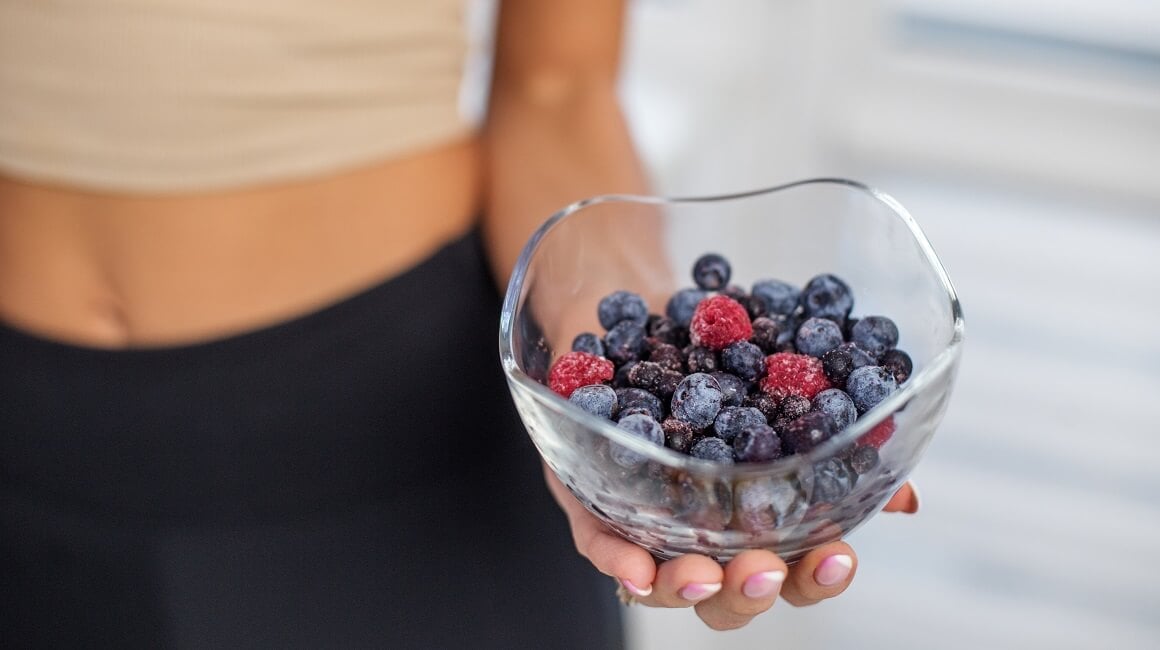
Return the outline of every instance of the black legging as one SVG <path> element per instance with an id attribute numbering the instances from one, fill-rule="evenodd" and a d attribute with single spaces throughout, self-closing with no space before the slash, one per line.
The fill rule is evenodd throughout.
<path id="1" fill-rule="evenodd" d="M 576 555 L 562 515 L 546 494 L 534 449 L 515 416 L 497 360 L 498 301 L 475 235 L 468 235 L 404 274 L 312 314 L 245 334 L 193 345 L 113 351 L 92 349 L 49 341 L 0 325 L 0 643 L 1 647 L 409 648 L 602 649 L 623 647 L 613 584 Z"/>

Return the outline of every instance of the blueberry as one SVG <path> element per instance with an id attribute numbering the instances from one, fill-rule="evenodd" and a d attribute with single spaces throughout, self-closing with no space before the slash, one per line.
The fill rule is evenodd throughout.
<path id="1" fill-rule="evenodd" d="M 801 290 L 794 286 L 779 280 L 769 279 L 755 282 L 751 290 L 751 300 L 755 311 L 759 311 L 761 315 L 775 314 L 788 315 L 792 314 L 800 302 Z"/>
<path id="2" fill-rule="evenodd" d="M 849 315 L 853 307 L 853 295 L 848 285 L 836 276 L 829 274 L 824 274 L 813 277 L 806 285 L 802 292 L 801 302 L 808 317 L 828 318 L 839 323 L 843 322 Z"/>
<path id="3" fill-rule="evenodd" d="M 864 475 L 878 465 L 879 461 L 878 451 L 872 446 L 856 446 L 848 461 L 852 469 L 859 475 Z"/>
<path id="4" fill-rule="evenodd" d="M 660 424 L 651 417 L 641 414 L 633 414 L 621 418 L 617 425 L 621 429 L 659 446 L 664 445 L 664 433 Z M 610 456 L 615 463 L 624 468 L 629 469 L 637 467 L 645 462 L 645 457 L 638 453 L 616 444 L 611 444 L 609 450 Z"/>
<path id="5" fill-rule="evenodd" d="M 698 346 L 693 346 L 687 349 L 686 358 L 686 366 L 690 373 L 710 373 L 720 370 L 720 365 L 717 353 L 707 348 Z"/>
<path id="6" fill-rule="evenodd" d="M 613 419 L 618 411 L 618 400 L 614 389 L 605 385 L 595 384 L 577 388 L 569 398 L 571 402 L 593 415 L 607 419 Z"/>
<path id="7" fill-rule="evenodd" d="M 897 389 L 897 383 L 893 375 L 883 367 L 875 366 L 865 366 L 856 369 L 850 374 L 846 384 L 846 391 L 852 399 L 859 413 L 865 413 L 881 402 Z"/>
<path id="8" fill-rule="evenodd" d="M 603 357 L 605 353 L 603 343 L 597 335 L 589 332 L 585 332 L 576 336 L 573 340 L 571 350 L 574 351 L 586 352 L 598 356 Z"/>
<path id="9" fill-rule="evenodd" d="M 693 266 L 692 275 L 694 282 L 700 289 L 712 291 L 719 290 L 727 285 L 731 275 L 731 266 L 725 258 L 718 254 L 708 253 L 697 259 Z"/>
<path id="10" fill-rule="evenodd" d="M 707 436 L 694 443 L 689 451 L 689 455 L 701 459 L 731 464 L 734 462 L 732 448 L 723 440 L 714 436 Z"/>
<path id="11" fill-rule="evenodd" d="M 648 360 L 659 364 L 666 369 L 678 372 L 684 371 L 684 356 L 678 348 L 674 345 L 662 342 L 658 339 L 649 337 L 646 341 L 646 347 Z"/>
<path id="12" fill-rule="evenodd" d="M 813 399 L 813 410 L 819 411 L 828 414 L 839 431 L 851 425 L 856 421 L 858 413 L 853 401 L 843 390 L 832 388 L 820 392 Z"/>
<path id="13" fill-rule="evenodd" d="M 721 353 L 721 362 L 725 370 L 747 381 L 755 381 L 765 375 L 765 353 L 756 345 L 747 341 L 738 341 L 727 346 Z"/>
<path id="14" fill-rule="evenodd" d="M 620 410 L 617 417 L 617 421 L 632 415 L 644 415 L 651 418 L 653 414 L 651 410 L 642 406 L 635 406 Z"/>
<path id="15" fill-rule="evenodd" d="M 756 393 L 746 396 L 742 402 L 742 406 L 752 407 L 758 409 L 766 418 L 769 422 L 773 422 L 776 418 L 778 413 L 778 402 L 764 392 L 756 392 Z"/>
<path id="16" fill-rule="evenodd" d="M 812 408 L 811 400 L 803 396 L 795 395 L 788 395 L 780 402 L 777 412 L 778 417 L 784 418 L 789 422 L 809 412 Z"/>
<path id="17" fill-rule="evenodd" d="M 631 387 L 629 380 L 629 375 L 632 369 L 639 362 L 633 361 L 629 361 L 620 366 L 616 371 L 613 379 L 611 383 L 612 387 L 617 389 Z"/>
<path id="18" fill-rule="evenodd" d="M 913 370 L 913 364 L 909 355 L 904 351 L 897 349 L 893 349 L 885 352 L 882 357 L 881 361 L 881 365 L 887 369 L 895 378 L 898 384 L 902 384 L 906 382 Z"/>
<path id="19" fill-rule="evenodd" d="M 723 406 L 741 406 L 743 401 L 747 395 L 749 388 L 749 384 L 743 380 L 736 376 L 726 372 L 716 371 L 717 372 L 708 373 L 718 381 L 720 388 L 724 395 Z"/>
<path id="20" fill-rule="evenodd" d="M 842 460 L 838 458 L 830 458 L 814 465 L 812 476 L 808 482 L 811 489 L 811 503 L 837 504 L 852 491 L 856 477 Z"/>
<path id="21" fill-rule="evenodd" d="M 836 348 L 844 342 L 840 328 L 834 321 L 823 318 L 812 317 L 804 321 L 798 330 L 795 339 L 795 344 L 799 353 L 821 358 L 827 352 Z"/>
<path id="22" fill-rule="evenodd" d="M 831 383 L 840 386 L 844 386 L 847 378 L 854 368 L 853 355 L 849 349 L 840 346 L 823 354 L 821 358 L 824 374 Z"/>
<path id="23" fill-rule="evenodd" d="M 812 411 L 790 422 L 783 428 L 781 438 L 788 452 L 801 454 L 807 452 L 831 437 L 837 432 L 832 420 L 827 414 L 817 411 Z"/>
<path id="24" fill-rule="evenodd" d="M 713 428 L 717 436 L 726 442 L 732 443 L 736 437 L 742 430 L 759 425 L 767 425 L 767 419 L 758 409 L 751 407 L 728 406 L 721 409 L 714 421 Z"/>
<path id="25" fill-rule="evenodd" d="M 683 378 L 673 395 L 671 405 L 673 416 L 690 423 L 701 430 L 711 425 L 719 412 L 724 396 L 716 379 L 705 373 L 695 373 Z"/>
<path id="26" fill-rule="evenodd" d="M 685 288 L 674 293 L 666 304 L 666 315 L 679 326 L 688 328 L 696 308 L 700 301 L 709 295 L 707 292 L 693 288 Z"/>
<path id="27" fill-rule="evenodd" d="M 853 368 L 876 365 L 875 359 L 856 344 L 852 342 L 846 342 L 841 344 L 838 348 L 844 350 L 850 354 Z"/>
<path id="28" fill-rule="evenodd" d="M 632 322 L 642 327 L 646 324 L 649 315 L 646 303 L 640 295 L 627 291 L 617 291 L 606 296 L 599 302 L 597 311 L 599 323 L 608 331 L 619 323 L 625 321 Z"/>
<path id="29" fill-rule="evenodd" d="M 621 364 L 639 359 L 644 347 L 645 332 L 642 325 L 630 320 L 623 320 L 614 325 L 605 335 L 604 342 L 607 357 L 616 363 Z"/>
<path id="30" fill-rule="evenodd" d="M 665 445 L 670 448 L 682 453 L 687 453 L 699 435 L 698 430 L 690 424 L 682 421 L 675 418 L 669 417 L 662 422 L 662 428 L 665 434 Z"/>
<path id="31" fill-rule="evenodd" d="M 851 340 L 857 345 L 876 359 L 880 359 L 886 351 L 892 349 L 897 345 L 899 336 L 898 328 L 892 320 L 883 316 L 866 316 L 858 321 L 851 331 Z"/>
<path id="32" fill-rule="evenodd" d="M 666 316 L 651 315 L 649 320 L 646 324 L 646 331 L 648 336 L 658 341 L 676 346 L 678 349 L 686 344 L 688 339 L 688 334 L 687 329 L 680 326 L 672 319 Z"/>
<path id="33" fill-rule="evenodd" d="M 781 323 L 785 322 L 784 317 L 781 322 L 765 316 L 752 319 L 753 334 L 750 341 L 761 349 L 765 354 L 773 354 L 776 350 L 777 341 L 781 333 Z"/>
<path id="34" fill-rule="evenodd" d="M 733 456 L 739 462 L 762 462 L 774 460 L 781 457 L 783 453 L 782 442 L 774 430 L 767 424 L 762 423 L 743 429 L 733 441 Z"/>
<path id="35" fill-rule="evenodd" d="M 736 522 L 743 530 L 753 533 L 766 532 L 788 524 L 795 524 L 807 507 L 805 498 L 796 482 L 778 478 L 763 477 L 739 481 L 736 485 L 733 496 Z"/>
<path id="36" fill-rule="evenodd" d="M 615 390 L 618 400 L 618 405 L 622 417 L 626 410 L 634 408 L 645 408 L 652 418 L 659 421 L 663 418 L 663 403 L 658 397 L 642 389 L 629 387 Z"/>

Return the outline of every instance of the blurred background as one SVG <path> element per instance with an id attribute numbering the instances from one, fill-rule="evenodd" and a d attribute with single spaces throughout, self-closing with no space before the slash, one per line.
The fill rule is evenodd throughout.
<path id="1" fill-rule="evenodd" d="M 862 561 L 854 586 L 841 598 L 799 611 L 782 604 L 740 632 L 710 632 L 688 611 L 627 609 L 633 650 L 734 648 L 1151 649 L 1160 647 L 1160 476 L 1160 254 L 1160 4 L 1152 0 L 735 0 L 634 0 L 622 90 L 632 127 L 659 194 L 694 195 L 746 190 L 811 176 L 844 176 L 867 182 L 895 196 L 919 221 L 940 255 L 963 301 L 968 332 L 959 382 L 944 421 L 914 477 L 922 488 L 923 510 L 916 516 L 882 515 L 850 537 Z M 477 3 L 477 30 L 485 42 L 487 3 Z"/>

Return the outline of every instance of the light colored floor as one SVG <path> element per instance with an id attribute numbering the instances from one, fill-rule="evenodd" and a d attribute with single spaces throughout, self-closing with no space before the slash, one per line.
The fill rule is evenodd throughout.
<path id="1" fill-rule="evenodd" d="M 915 517 L 881 516 L 851 536 L 862 563 L 853 588 L 840 598 L 800 611 L 782 604 L 741 631 L 720 634 L 704 628 L 690 611 L 629 610 L 631 648 L 638 650 L 733 648 L 1035 649 L 1160 648 L 1160 328 L 1160 205 L 1135 199 L 1037 184 L 1023 191 L 993 182 L 983 173 L 910 167 L 840 156 L 809 139 L 801 106 L 783 96 L 796 77 L 785 70 L 746 68 L 775 47 L 755 35 L 800 39 L 787 24 L 758 26 L 708 11 L 704 2 L 655 0 L 638 7 L 626 94 L 635 129 L 661 192 L 683 195 L 743 189 L 821 173 L 853 174 L 898 197 L 925 228 L 960 293 L 967 321 L 967 341 L 959 383 L 942 426 L 915 475 L 922 488 L 923 511 Z M 783 2 L 778 15 L 791 17 L 804 3 Z M 694 41 L 714 65 L 687 52 Z M 781 80 L 782 97 L 762 85 Z"/>

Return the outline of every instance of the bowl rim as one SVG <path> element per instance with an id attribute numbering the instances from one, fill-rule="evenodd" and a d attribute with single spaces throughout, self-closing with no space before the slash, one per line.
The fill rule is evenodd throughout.
<path id="1" fill-rule="evenodd" d="M 530 237 L 524 245 L 508 283 L 500 317 L 499 342 L 501 363 L 508 381 L 530 391 L 542 405 L 561 415 L 581 422 L 589 429 L 651 460 L 675 469 L 715 475 L 721 478 L 744 478 L 791 471 L 827 459 L 899 410 L 913 397 L 945 373 L 953 370 L 961 355 L 964 327 L 961 304 L 949 277 L 929 240 L 909 211 L 890 195 L 867 184 L 839 177 L 815 177 L 748 191 L 727 194 L 681 197 L 623 194 L 599 195 L 577 201 L 552 214 Z M 769 194 L 807 185 L 835 185 L 866 194 L 886 206 L 906 225 L 935 274 L 948 301 L 953 322 L 951 340 L 932 360 L 900 388 L 871 410 L 872 417 L 860 417 L 855 423 L 804 454 L 793 454 L 767 462 L 726 464 L 696 458 L 647 441 L 621 429 L 613 422 L 584 411 L 525 373 L 517 364 L 514 353 L 514 321 L 531 260 L 544 237 L 566 217 L 590 206 L 607 203 L 630 203 L 660 205 L 730 201 Z"/>

